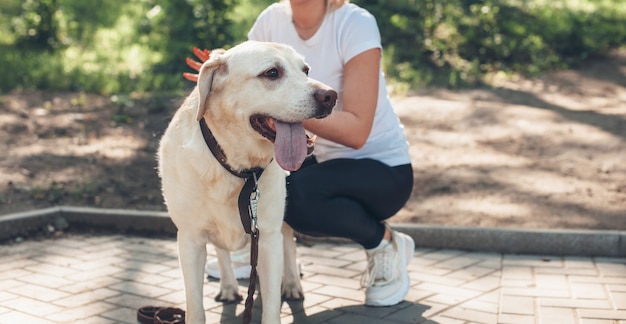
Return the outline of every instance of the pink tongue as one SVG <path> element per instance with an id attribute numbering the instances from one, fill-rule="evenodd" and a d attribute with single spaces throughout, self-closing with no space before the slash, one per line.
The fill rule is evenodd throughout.
<path id="1" fill-rule="evenodd" d="M 275 144 L 275 155 L 277 162 L 284 170 L 291 171 L 295 171 L 299 169 L 307 154 L 307 145 L 305 129 L 301 123 L 286 123 L 275 120 L 276 133 Z"/>

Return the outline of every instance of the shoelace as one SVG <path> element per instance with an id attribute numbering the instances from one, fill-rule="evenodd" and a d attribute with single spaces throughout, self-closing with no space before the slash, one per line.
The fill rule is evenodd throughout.
<path id="1" fill-rule="evenodd" d="M 394 280 L 398 275 L 399 269 L 396 267 L 398 255 L 391 244 L 368 256 L 368 263 L 361 280 L 361 288 L 368 288 L 375 284 L 384 285 Z"/>

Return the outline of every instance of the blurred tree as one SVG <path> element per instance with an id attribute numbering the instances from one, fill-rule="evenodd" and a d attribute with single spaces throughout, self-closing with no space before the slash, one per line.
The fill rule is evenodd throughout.
<path id="1" fill-rule="evenodd" d="M 58 28 L 58 24 L 55 16 L 58 10 L 57 0 L 27 0 L 22 3 L 20 12 L 18 16 L 13 18 L 12 25 L 16 40 L 15 45 L 21 48 L 52 51 L 59 45 Z"/>
<path id="2" fill-rule="evenodd" d="M 76 44 L 82 47 L 88 47 L 92 45 L 95 37 L 99 29 L 104 28 L 113 28 L 127 7 L 123 5 L 129 1 L 122 0 L 92 0 L 88 1 L 80 0 L 54 0 L 60 3 L 60 11 L 57 18 L 61 26 L 60 35 L 61 41 L 66 45 L 71 45 Z"/>
<path id="3" fill-rule="evenodd" d="M 153 66 L 153 73 L 157 75 L 153 78 L 151 87 L 157 87 L 176 88 L 181 86 L 183 81 L 180 76 L 183 67 L 182 58 L 191 55 L 191 50 L 193 46 L 213 48 L 233 45 L 235 39 L 230 28 L 231 22 L 230 13 L 236 4 L 236 0 L 144 0 L 142 3 L 145 13 L 137 23 L 137 42 L 144 44 L 153 52 L 161 56 L 160 60 Z"/>

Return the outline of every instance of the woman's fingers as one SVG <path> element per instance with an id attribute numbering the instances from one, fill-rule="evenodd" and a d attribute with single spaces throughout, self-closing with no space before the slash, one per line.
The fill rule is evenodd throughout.
<path id="1" fill-rule="evenodd" d="M 198 80 L 198 74 L 196 74 L 184 72 L 183 75 L 184 78 L 188 80 L 193 82 L 197 82 Z"/>
<path id="2" fill-rule="evenodd" d="M 206 49 L 202 50 L 194 46 L 193 51 L 197 58 L 198 58 L 202 61 L 200 62 L 205 62 L 209 59 L 210 53 L 210 51 Z"/>
<path id="3" fill-rule="evenodd" d="M 206 49 L 202 50 L 194 46 L 193 51 L 195 55 L 200 61 L 200 62 L 194 60 L 190 58 L 186 58 L 186 63 L 188 66 L 198 72 L 202 66 L 202 63 L 207 61 L 210 56 L 210 51 Z M 190 73 L 184 72 L 183 77 L 188 80 L 194 82 L 198 82 L 198 74 L 194 73 Z"/>
<path id="4" fill-rule="evenodd" d="M 186 62 L 188 66 L 197 71 L 199 71 L 202 65 L 202 63 L 196 61 L 190 58 L 186 58 Z"/>

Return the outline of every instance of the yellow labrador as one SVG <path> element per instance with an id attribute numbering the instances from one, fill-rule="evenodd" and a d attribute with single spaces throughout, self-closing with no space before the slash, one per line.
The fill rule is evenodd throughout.
<path id="1" fill-rule="evenodd" d="M 236 171 L 263 168 L 264 172 L 258 180 L 258 188 L 261 194 L 258 205 L 259 255 L 258 270 L 262 299 L 262 323 L 280 323 L 281 293 L 288 298 L 302 298 L 302 290 L 296 264 L 293 231 L 283 221 L 286 190 L 285 185 L 285 170 L 292 171 L 298 169 L 311 146 L 301 122 L 310 118 L 322 118 L 330 114 L 337 98 L 336 92 L 327 86 L 308 77 L 308 67 L 303 58 L 290 47 L 284 45 L 248 41 L 226 51 L 214 51 L 200 70 L 197 86 L 175 114 L 161 140 L 158 155 L 163 194 L 170 215 L 178 230 L 177 241 L 186 294 L 186 323 L 204 323 L 203 291 L 204 267 L 206 259 L 206 244 L 210 242 L 216 246 L 221 275 L 218 300 L 233 302 L 241 299 L 228 252 L 242 248 L 249 240 L 240 221 L 237 200 L 245 180 L 230 173 L 215 157 L 207 146 L 198 122 L 203 118 L 225 157 L 227 166 Z"/>

